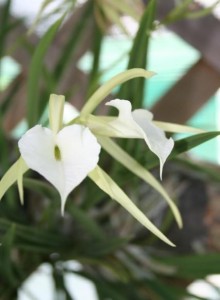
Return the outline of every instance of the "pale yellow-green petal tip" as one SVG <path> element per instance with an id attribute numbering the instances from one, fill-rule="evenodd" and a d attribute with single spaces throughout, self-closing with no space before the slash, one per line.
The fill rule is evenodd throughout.
<path id="1" fill-rule="evenodd" d="M 168 239 L 169 243 L 168 241 L 167 244 L 173 247 L 176 247 L 176 245 L 169 240 Z"/>
<path id="2" fill-rule="evenodd" d="M 24 205 L 24 194 L 23 189 L 22 178 L 20 182 L 18 180 L 18 187 L 19 197 L 21 205 Z"/>
<path id="3" fill-rule="evenodd" d="M 159 236 L 157 233 L 156 236 L 162 240 L 164 242 L 170 246 L 175 247 L 177 246 L 171 241 L 161 232 L 160 232 Z"/>
<path id="4" fill-rule="evenodd" d="M 66 196 L 65 198 L 61 197 L 61 216 L 64 217 L 65 211 L 65 210 Z"/>
<path id="5" fill-rule="evenodd" d="M 183 227 L 183 223 L 181 215 L 177 207 L 173 205 L 172 204 L 172 208 L 171 206 L 173 213 L 174 217 L 179 228 L 182 228 Z"/>
<path id="6" fill-rule="evenodd" d="M 24 204 L 24 200 L 23 195 L 19 195 L 21 205 L 23 206 Z"/>
<path id="7" fill-rule="evenodd" d="M 176 205 L 172 202 L 171 204 L 171 208 L 175 219 L 179 228 L 182 228 L 183 227 L 183 223 L 181 215 Z"/>

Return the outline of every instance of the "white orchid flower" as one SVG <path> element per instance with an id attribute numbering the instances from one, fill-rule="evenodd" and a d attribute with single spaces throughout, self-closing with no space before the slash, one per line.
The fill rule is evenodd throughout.
<path id="1" fill-rule="evenodd" d="M 105 104 L 114 107 L 119 110 L 119 117 L 109 122 L 109 126 L 114 130 L 118 132 L 118 135 L 127 138 L 143 138 L 151 151 L 156 155 L 157 155 L 160 161 L 160 176 L 162 179 L 162 174 L 163 166 L 167 158 L 171 152 L 174 146 L 174 142 L 172 138 L 167 139 L 163 130 L 153 124 L 153 117 L 152 113 L 144 109 L 139 109 L 132 111 L 132 109 L 130 101 L 126 100 L 115 99 Z"/>
<path id="2" fill-rule="evenodd" d="M 61 197 L 61 210 L 63 214 L 66 200 L 70 192 L 85 179 L 85 178 L 97 165 L 101 148 L 95 137 L 89 129 L 89 128 L 76 124 L 67 126 L 60 130 L 60 125 L 58 124 L 62 118 L 63 111 L 63 107 L 57 110 L 52 108 L 58 105 L 53 106 L 53 102 L 50 106 L 50 121 L 51 129 L 37 125 L 27 131 L 18 142 L 20 152 L 23 159 L 29 168 L 37 172 L 47 179 L 58 190 Z M 51 102 L 56 101 L 58 96 L 52 94 L 51 98 Z"/>

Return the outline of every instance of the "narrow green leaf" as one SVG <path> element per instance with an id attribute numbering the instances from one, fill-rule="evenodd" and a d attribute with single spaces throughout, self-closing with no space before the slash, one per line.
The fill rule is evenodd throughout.
<path id="1" fill-rule="evenodd" d="M 27 118 L 29 127 L 31 127 L 38 123 L 40 116 L 40 109 L 41 105 L 39 96 L 39 92 L 40 86 L 39 84 L 44 64 L 44 57 L 51 43 L 54 38 L 57 31 L 61 24 L 63 19 L 61 18 L 56 22 L 52 25 L 42 38 L 39 43 L 34 53 L 30 66 L 28 80 L 27 85 L 28 89 L 27 94 L 28 99 L 27 104 Z"/>
<path id="2" fill-rule="evenodd" d="M 123 72 L 117 75 L 110 80 L 106 83 L 101 86 L 88 100 L 84 106 L 81 111 L 81 116 L 86 116 L 90 114 L 105 98 L 117 85 L 119 85 L 124 82 L 137 77 L 142 77 L 149 78 L 153 76 L 154 74 L 153 72 L 147 71 L 139 68 L 135 68 Z"/>
<path id="3" fill-rule="evenodd" d="M 43 213 L 42 214 L 41 221 L 42 223 L 44 219 L 47 226 L 51 222 L 47 220 L 52 216 L 50 215 L 54 216 L 55 211 L 54 210 L 54 206 L 56 210 L 56 204 L 54 200 L 60 200 L 60 197 L 56 190 L 51 185 L 46 182 L 43 182 L 39 180 L 27 178 L 24 181 L 24 186 L 33 192 L 34 191 L 38 193 L 51 199 L 54 202 L 47 208 L 45 208 Z M 72 203 L 68 203 L 68 209 L 67 209 L 69 213 L 79 225 L 86 233 L 89 236 L 97 240 L 101 240 L 106 238 L 102 230 L 90 216 L 87 212 L 83 211 L 83 210 Z"/>
<path id="4" fill-rule="evenodd" d="M 9 22 L 10 18 L 10 9 L 12 0 L 6 0 L 4 6 L 1 6 L 1 12 L 0 17 L 1 21 L 0 32 L 0 58 L 1 60 L 4 54 L 5 41 L 7 37 L 8 32 L 8 27 L 10 26 Z M 2 75 L 1 72 L 1 66 L 2 62 L 0 60 L 0 75 Z"/>
<path id="5" fill-rule="evenodd" d="M 175 146 L 171 154 L 171 156 L 170 158 L 174 157 L 181 153 L 185 152 L 195 147 L 208 141 L 213 138 L 218 137 L 216 136 L 220 135 L 220 131 L 214 131 L 216 132 L 211 132 L 203 133 L 195 135 L 179 140 L 175 142 Z"/>
<path id="6" fill-rule="evenodd" d="M 218 166 L 216 165 L 208 164 L 206 163 L 202 164 L 197 164 L 199 163 L 191 160 L 192 159 L 177 158 L 179 157 L 175 158 L 175 163 L 179 164 L 181 167 L 189 169 L 195 173 L 196 172 L 201 179 L 201 177 L 204 179 L 212 181 L 220 182 L 220 171 Z"/>
<path id="7" fill-rule="evenodd" d="M 111 23 L 115 25 L 119 28 L 120 28 L 123 33 L 129 36 L 129 32 L 126 27 L 121 20 L 121 15 L 113 8 L 109 5 L 107 7 L 105 3 L 103 3 L 102 8 L 103 11 L 105 16 Z"/>
<path id="8" fill-rule="evenodd" d="M 52 0 L 44 0 L 41 5 L 34 20 L 33 19 L 33 23 L 31 25 L 30 29 L 28 30 L 28 34 L 32 34 L 36 28 L 40 21 L 42 21 L 45 17 L 43 14 L 48 5 L 49 5 L 54 1 Z M 48 13 L 46 17 L 47 17 L 48 19 L 50 15 L 55 14 L 60 11 L 58 10 L 60 9 L 56 9 L 56 7 L 52 12 Z M 71 1 L 74 2 L 76 1 Z"/>
<path id="9" fill-rule="evenodd" d="M 214 274 L 219 274 L 220 258 L 219 254 L 212 253 L 214 254 L 212 254 L 191 255 L 185 256 L 176 256 L 160 258 L 154 258 L 157 260 L 165 264 L 168 264 L 176 267 L 176 272 L 173 276 L 181 278 L 195 279 L 202 278 L 206 277 L 207 275 Z"/>
<path id="10" fill-rule="evenodd" d="M 179 226 L 180 227 L 182 227 L 182 220 L 178 209 L 173 201 L 166 192 L 160 183 L 154 178 L 150 172 L 141 165 L 126 152 L 119 146 L 114 142 L 111 139 L 102 137 L 103 138 L 98 138 L 98 140 L 102 147 L 115 159 L 121 163 L 121 164 L 132 172 L 143 180 L 150 185 L 162 195 L 167 202 L 170 207 Z"/>
<path id="11" fill-rule="evenodd" d="M 126 15 L 130 16 L 137 21 L 139 21 L 140 17 L 138 13 L 133 8 L 130 4 L 130 3 L 125 2 L 127 1 L 122 2 L 117 0 L 114 0 L 109 3 L 109 5 L 110 5 L 116 9 L 123 14 Z M 103 5 L 105 5 L 104 2 Z"/>
<path id="12" fill-rule="evenodd" d="M 98 279 L 94 280 L 94 284 L 95 283 L 99 298 L 100 299 L 107 299 L 122 300 L 126 300 L 127 298 L 124 294 L 123 296 L 123 292 L 118 290 L 115 286 L 115 285 L 103 280 L 99 280 Z"/>
<path id="13" fill-rule="evenodd" d="M 11 222 L 11 221 L 1 218 L 0 219 L 0 228 L 1 232 L 7 232 L 14 223 L 16 226 L 16 235 L 15 244 L 21 246 L 27 246 L 27 245 L 35 247 L 50 247 L 50 250 L 59 248 L 66 247 L 69 242 L 64 236 L 60 235 L 44 230 L 42 230 L 42 228 L 31 227 L 30 225 L 23 225 Z"/>
<path id="14" fill-rule="evenodd" d="M 28 170 L 28 168 L 24 161 L 20 158 L 15 162 L 5 174 L 1 180 L 0 183 L 0 201 L 4 195 L 9 188 L 18 180 L 20 186 L 20 178 L 18 178 Z M 18 171 L 19 169 L 19 173 L 18 175 Z"/>
<path id="15" fill-rule="evenodd" d="M 175 5 L 177 6 L 169 12 L 161 22 L 163 25 L 167 25 L 177 21 L 183 19 L 186 15 L 187 14 L 189 5 L 194 1 L 192 0 L 183 0 L 179 3 Z"/>
<path id="16" fill-rule="evenodd" d="M 104 35 L 102 31 L 97 23 L 97 20 L 95 20 L 94 29 L 92 50 L 93 60 L 92 64 L 92 68 L 89 75 L 89 79 L 87 91 L 86 98 L 89 98 L 95 91 L 98 88 L 99 84 L 100 74 L 101 76 L 100 67 L 100 60 L 101 56 L 100 56 L 103 43 L 102 43 Z"/>
<path id="17" fill-rule="evenodd" d="M 185 299 L 182 297 L 187 296 L 187 292 L 185 289 L 174 286 L 172 286 L 166 283 L 164 283 L 157 278 L 150 278 L 145 281 L 144 285 L 148 286 L 151 290 L 155 292 L 155 295 L 159 296 L 159 299 L 168 299 L 170 300 Z"/>
<path id="18" fill-rule="evenodd" d="M 91 256 L 98 257 L 104 256 L 110 254 L 120 249 L 128 244 L 129 240 L 128 238 L 116 238 L 118 237 L 110 238 L 106 238 L 105 236 L 105 239 L 99 240 L 93 240 L 87 245 L 89 246 L 85 248 L 87 249 L 82 249 L 81 252 L 87 254 L 90 258 Z"/>
<path id="19" fill-rule="evenodd" d="M 87 212 L 85 212 L 81 209 L 72 203 L 68 207 L 68 212 L 72 215 L 74 219 L 90 236 L 96 239 L 101 239 L 102 241 L 105 237 L 104 233 L 101 228 L 97 225 L 95 221 L 89 216 Z"/>
<path id="20" fill-rule="evenodd" d="M 1 151 L 0 162 L 2 171 L 8 170 L 7 169 L 10 163 L 9 160 L 9 154 L 8 156 L 9 151 L 9 147 L 7 138 L 3 128 L 3 123 L 4 119 L 3 117 L 4 115 L 1 110 L 0 113 L 0 147 Z M 1 65 L 1 61 L 0 63 Z M 1 77 L 1 73 L 0 75 Z"/>
<path id="21" fill-rule="evenodd" d="M 14 284 L 16 279 L 15 278 L 13 270 L 13 264 L 11 258 L 11 253 L 15 236 L 15 230 L 16 228 L 14 224 L 12 224 L 8 229 L 4 235 L 1 241 L 0 248 L 0 273 L 2 274 L 2 278 L 6 279 L 8 283 Z"/>
<path id="22" fill-rule="evenodd" d="M 120 204 L 135 218 L 144 226 L 159 238 L 171 246 L 175 246 L 153 223 L 142 213 L 132 201 L 123 191 L 111 178 L 108 174 L 104 172 L 101 168 L 97 166 L 93 171 L 88 174 L 90 178 L 97 186 Z"/>
<path id="23" fill-rule="evenodd" d="M 200 9 L 194 12 L 187 12 L 186 14 L 186 18 L 193 19 L 200 18 L 206 16 L 210 14 L 212 14 L 213 11 L 220 2 L 219 0 L 217 1 L 211 5 L 207 7 Z"/>
<path id="24" fill-rule="evenodd" d="M 69 34 L 69 37 L 66 44 L 62 49 L 62 50 L 54 71 L 54 76 L 57 83 L 58 83 L 59 79 L 61 79 L 64 72 L 71 60 L 74 56 L 75 51 L 77 51 L 80 40 L 84 32 L 88 27 L 88 22 L 90 22 L 90 18 L 92 14 L 93 5 L 92 1 L 88 1 L 84 7 L 83 13 L 82 14 L 77 23 L 73 26 L 72 30 Z"/>
<path id="25" fill-rule="evenodd" d="M 153 23 L 155 18 L 156 2 L 155 0 L 151 0 L 148 4 L 144 13 L 141 19 L 138 31 L 136 34 L 130 54 L 127 69 L 136 68 L 141 68 L 145 69 L 147 62 L 147 58 L 149 39 L 151 32 L 153 28 Z M 125 83 L 122 85 L 118 94 L 118 98 L 123 99 L 132 99 L 134 109 L 135 108 L 142 107 L 143 103 L 144 90 L 145 82 L 143 78 L 139 78 L 134 80 L 130 83 Z"/>

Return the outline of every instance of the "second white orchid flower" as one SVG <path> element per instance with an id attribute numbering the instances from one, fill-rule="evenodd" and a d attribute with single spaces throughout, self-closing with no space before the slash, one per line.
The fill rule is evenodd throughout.
<path id="1" fill-rule="evenodd" d="M 130 101 L 126 100 L 115 99 L 110 101 L 105 105 L 113 106 L 119 110 L 119 117 L 108 124 L 119 133 L 119 136 L 123 136 L 129 138 L 140 138 L 144 139 L 147 145 L 152 152 L 157 155 L 160 161 L 160 176 L 162 179 L 162 174 L 163 166 L 167 158 L 171 152 L 174 146 L 174 142 L 172 138 L 167 139 L 163 130 L 154 125 L 152 121 L 153 117 L 152 113 L 144 109 L 137 109 L 133 111 L 131 105 Z"/>

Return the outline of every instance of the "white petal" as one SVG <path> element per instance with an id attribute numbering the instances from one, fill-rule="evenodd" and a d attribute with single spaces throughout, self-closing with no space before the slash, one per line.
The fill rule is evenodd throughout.
<path id="1" fill-rule="evenodd" d="M 163 166 L 167 158 L 171 152 L 174 146 L 174 142 L 172 138 L 167 139 L 164 132 L 159 128 L 152 123 L 153 115 L 149 111 L 142 109 L 131 111 L 131 105 L 130 101 L 126 100 L 115 99 L 107 103 L 107 105 L 116 107 L 119 111 L 119 115 L 117 119 L 109 123 L 110 126 L 124 134 L 124 137 L 134 138 L 135 137 L 143 138 L 151 151 L 157 155 L 160 161 L 160 177 L 162 177 L 162 172 Z"/>
<path id="2" fill-rule="evenodd" d="M 79 112 L 71 103 L 67 102 L 65 102 L 64 107 L 63 119 L 63 123 L 66 124 L 68 123 L 78 116 L 79 116 Z"/>
<path id="3" fill-rule="evenodd" d="M 143 109 L 137 109 L 139 110 L 134 110 L 132 114 L 134 119 L 144 132 L 145 137 L 145 141 L 152 152 L 156 154 L 158 157 L 160 161 L 160 176 L 162 179 L 162 174 L 163 166 L 167 158 L 171 152 L 173 148 L 174 144 L 173 138 L 167 139 L 163 130 L 154 125 L 152 121 L 149 118 L 149 112 Z"/>
<path id="4" fill-rule="evenodd" d="M 65 127 L 55 136 L 50 129 L 37 125 L 26 132 L 19 142 L 19 148 L 22 156 L 29 168 L 30 168 L 38 172 L 57 188 L 61 196 L 62 204 L 62 212 L 63 212 L 66 199 L 70 192 L 87 176 L 90 171 L 94 169 L 98 162 L 99 157 L 100 147 L 95 137 L 88 128 L 80 125 L 73 125 Z M 60 152 L 60 159 L 55 157 L 55 147 L 58 147 Z"/>

